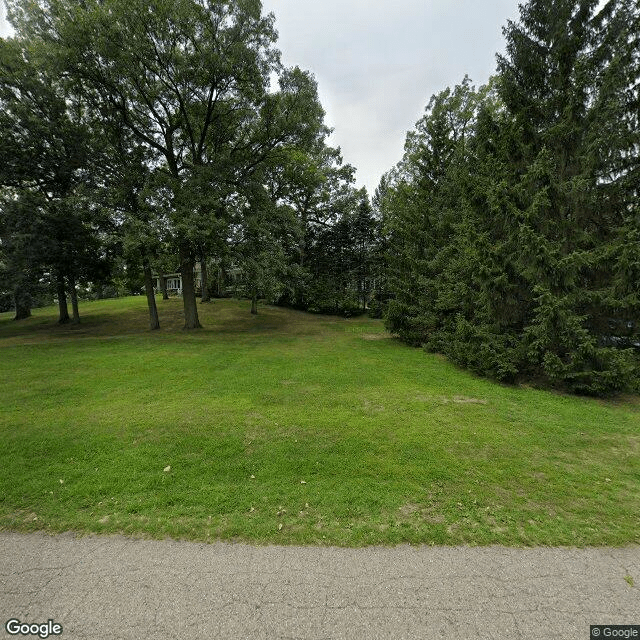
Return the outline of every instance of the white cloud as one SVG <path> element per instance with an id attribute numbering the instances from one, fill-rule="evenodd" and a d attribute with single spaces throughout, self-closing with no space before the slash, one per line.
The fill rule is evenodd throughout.
<path id="1" fill-rule="evenodd" d="M 4 3 L 0 1 L 0 37 L 6 38 L 13 35 L 13 30 L 6 18 L 6 9 Z"/>
<path id="2" fill-rule="evenodd" d="M 264 10 L 274 12 L 284 64 L 300 66 L 313 72 L 318 80 L 320 97 L 327 112 L 327 123 L 336 129 L 330 143 L 341 146 L 345 160 L 357 167 L 357 182 L 373 192 L 382 174 L 400 160 L 406 133 L 420 117 L 431 95 L 460 82 L 467 73 L 477 85 L 484 83 L 495 70 L 495 55 L 502 47 L 501 30 L 508 18 L 518 17 L 517 0 L 495 0 L 489 4 L 470 0 L 397 0 L 393 3 L 364 0 L 263 0 Z"/>

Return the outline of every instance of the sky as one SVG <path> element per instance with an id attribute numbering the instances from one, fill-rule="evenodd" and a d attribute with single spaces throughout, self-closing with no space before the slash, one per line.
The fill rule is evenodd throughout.
<path id="1" fill-rule="evenodd" d="M 264 10 L 275 14 L 283 63 L 288 66 L 296 65 L 314 74 L 318 83 L 320 100 L 326 112 L 326 123 L 335 130 L 328 143 L 341 148 L 344 161 L 356 167 L 356 186 L 366 186 L 372 196 L 383 173 L 392 168 L 402 157 L 406 134 L 422 115 L 430 97 L 448 86 L 455 86 L 468 74 L 476 86 L 483 85 L 496 70 L 496 53 L 504 49 L 502 30 L 508 19 L 518 18 L 518 0 L 393 0 L 263 0 Z M 4 3 L 0 3 L 0 36 L 11 35 L 5 17 Z"/>
<path id="2" fill-rule="evenodd" d="M 264 10 L 275 14 L 283 62 L 288 66 L 296 65 L 313 73 L 318 83 L 320 99 L 326 112 L 326 123 L 335 130 L 329 144 L 341 147 L 344 160 L 357 168 L 356 181 L 373 195 L 383 173 L 392 168 L 402 157 L 406 134 L 421 117 L 431 96 L 446 88 L 460 83 L 467 73 L 476 86 L 483 85 L 496 70 L 496 53 L 505 49 L 502 28 L 509 19 L 518 19 L 518 0 L 393 0 L 263 0 Z"/>

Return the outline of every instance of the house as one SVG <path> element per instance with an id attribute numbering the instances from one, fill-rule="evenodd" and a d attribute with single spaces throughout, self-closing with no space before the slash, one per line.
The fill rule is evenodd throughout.
<path id="1" fill-rule="evenodd" d="M 170 273 L 152 274 L 155 281 L 155 292 L 162 292 L 162 280 L 166 281 L 166 287 L 168 295 L 182 295 L 182 275 L 179 271 Z M 200 262 L 196 262 L 194 270 L 194 279 L 196 292 L 200 292 L 202 284 L 202 274 Z"/>
<path id="2" fill-rule="evenodd" d="M 224 268 L 213 260 L 209 267 L 209 293 L 215 297 L 220 297 L 233 296 L 237 294 L 242 272 L 240 268 L 236 266 L 232 266 Z M 165 279 L 167 294 L 181 296 L 183 287 L 182 284 L 182 274 L 178 271 L 170 273 L 153 273 L 152 276 L 155 282 L 154 287 L 156 293 L 162 292 L 162 280 Z M 194 269 L 194 283 L 197 296 L 202 294 L 202 271 L 200 262 L 196 262 Z"/>

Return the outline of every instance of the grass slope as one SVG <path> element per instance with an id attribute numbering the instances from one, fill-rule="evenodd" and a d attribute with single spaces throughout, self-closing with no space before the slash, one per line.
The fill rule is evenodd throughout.
<path id="1" fill-rule="evenodd" d="M 8 313 L 0 315 L 0 529 L 105 532 L 203 540 L 236 539 L 265 543 L 358 545 L 403 543 L 541 545 L 616 545 L 640 542 L 640 404 L 637 398 L 608 402 L 498 385 L 461 371 L 440 358 L 405 346 L 384 333 L 381 321 L 324 317 L 266 306 L 253 318 L 246 302 L 226 300 L 199 306 L 204 331 L 182 332 L 181 300 L 159 301 L 162 330 L 148 332 L 144 297 L 82 304 L 83 322 L 79 327 L 58 327 L 53 307 L 36 311 L 33 318 L 16 324 Z"/>

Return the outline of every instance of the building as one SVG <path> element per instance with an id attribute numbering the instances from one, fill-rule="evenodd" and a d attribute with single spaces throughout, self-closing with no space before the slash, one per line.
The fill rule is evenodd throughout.
<path id="1" fill-rule="evenodd" d="M 154 274 L 153 277 L 155 281 L 155 292 L 162 292 L 162 280 L 166 280 L 166 287 L 169 295 L 182 295 L 182 275 L 179 271 L 170 273 Z M 194 271 L 195 291 L 200 293 L 202 284 L 202 277 L 201 266 L 199 262 L 196 261 Z"/>

